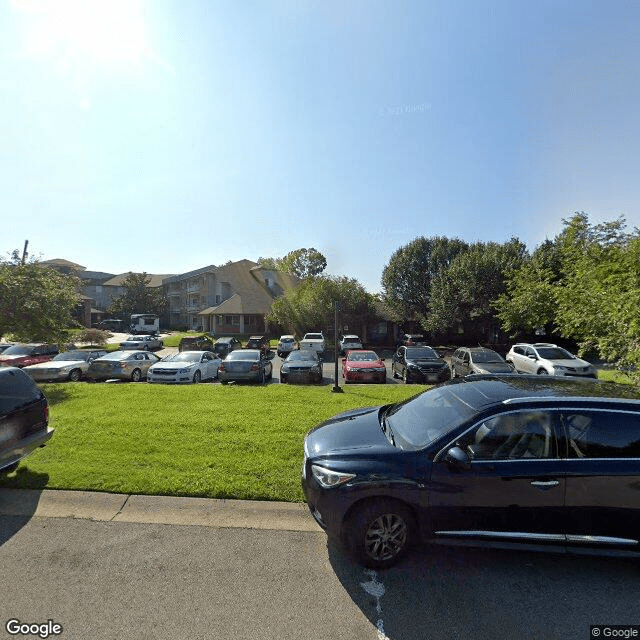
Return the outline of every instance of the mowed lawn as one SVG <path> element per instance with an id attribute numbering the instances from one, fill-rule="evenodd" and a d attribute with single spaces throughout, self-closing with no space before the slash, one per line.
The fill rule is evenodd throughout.
<path id="1" fill-rule="evenodd" d="M 50 425 L 56 430 L 49 444 L 24 460 L 16 472 L 1 477 L 0 486 L 18 488 L 38 488 L 103 491 L 107 492 L 265 500 L 301 501 L 300 474 L 303 455 L 303 440 L 307 431 L 329 416 L 352 408 L 401 401 L 425 389 L 418 385 L 357 385 L 344 388 L 344 393 L 332 393 L 330 386 L 293 386 L 276 384 L 264 386 L 217 385 L 159 386 L 142 383 L 67 384 L 41 384 L 50 401 Z"/>

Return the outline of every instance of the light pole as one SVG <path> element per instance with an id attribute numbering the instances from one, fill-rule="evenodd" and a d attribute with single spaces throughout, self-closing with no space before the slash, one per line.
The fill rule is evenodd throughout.
<path id="1" fill-rule="evenodd" d="M 334 303 L 334 341 L 335 345 L 334 364 L 335 365 L 334 372 L 334 384 L 331 392 L 341 393 L 343 392 L 342 388 L 338 385 L 338 358 L 339 354 L 338 341 L 338 314 L 339 304 L 337 300 Z"/>

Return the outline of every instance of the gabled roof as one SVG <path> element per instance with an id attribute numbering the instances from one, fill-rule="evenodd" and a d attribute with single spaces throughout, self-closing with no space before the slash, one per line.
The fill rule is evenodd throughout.
<path id="1" fill-rule="evenodd" d="M 229 283 L 234 292 L 232 296 L 218 305 L 204 310 L 200 313 L 206 315 L 212 314 L 229 315 L 243 314 L 248 315 L 265 315 L 270 312 L 273 300 L 287 289 L 295 287 L 299 284 L 299 280 L 294 276 L 270 269 L 264 269 L 251 260 L 242 260 L 219 267 L 216 271 L 216 278 L 220 281 Z M 270 287 L 264 282 L 267 277 L 274 284 Z"/>
<path id="2" fill-rule="evenodd" d="M 128 272 L 114 276 L 102 284 L 105 286 L 123 286 L 125 279 L 133 272 Z M 168 277 L 170 277 L 170 274 L 161 275 L 151 274 L 146 274 L 150 279 L 148 286 L 151 287 L 158 287 L 162 285 L 162 281 Z"/>
<path id="3" fill-rule="evenodd" d="M 41 264 L 50 266 L 55 268 L 58 267 L 73 269 L 77 271 L 85 271 L 86 267 L 69 261 L 64 259 L 51 259 L 49 260 L 41 261 Z"/>

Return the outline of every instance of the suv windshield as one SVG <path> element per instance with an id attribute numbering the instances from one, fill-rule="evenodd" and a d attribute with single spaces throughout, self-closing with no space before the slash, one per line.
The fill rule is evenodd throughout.
<path id="1" fill-rule="evenodd" d="M 500 363 L 504 362 L 503 358 L 499 354 L 495 352 L 479 352 L 477 353 L 471 353 L 471 358 L 474 363 Z"/>
<path id="2" fill-rule="evenodd" d="M 396 443 L 400 447 L 408 449 L 422 449 L 442 436 L 472 417 L 477 411 L 460 393 L 461 385 L 434 388 L 402 403 L 390 406 L 381 417 L 391 429 Z"/>
<path id="3" fill-rule="evenodd" d="M 432 349 L 427 347 L 417 347 L 413 348 L 406 348 L 406 358 L 411 359 L 428 359 L 430 360 L 439 358 L 438 354 Z"/>
<path id="4" fill-rule="evenodd" d="M 559 347 L 538 347 L 536 350 L 539 356 L 539 357 L 550 360 L 567 359 L 576 359 L 573 355 L 567 351 Z"/>

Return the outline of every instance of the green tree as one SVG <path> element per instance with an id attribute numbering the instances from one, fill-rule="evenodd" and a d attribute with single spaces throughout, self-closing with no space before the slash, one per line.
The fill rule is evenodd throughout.
<path id="1" fill-rule="evenodd" d="M 513 337 L 523 333 L 533 333 L 536 329 L 544 327 L 549 332 L 555 325 L 557 307 L 556 298 L 557 289 L 561 278 L 561 263 L 559 247 L 555 241 L 547 240 L 536 248 L 531 256 L 525 256 L 521 267 L 506 274 L 506 292 L 500 295 L 494 303 L 497 316 L 501 319 L 503 330 Z"/>
<path id="2" fill-rule="evenodd" d="M 430 312 L 422 325 L 427 330 L 436 333 L 444 333 L 461 326 L 485 340 L 490 338 L 490 330 L 495 320 L 494 301 L 505 292 L 505 280 L 510 274 L 521 266 L 526 254 L 526 247 L 519 239 L 513 238 L 508 242 L 501 244 L 493 242 L 486 243 L 480 242 L 474 244 L 453 258 L 449 266 L 441 270 L 433 280 L 432 286 Z"/>
<path id="3" fill-rule="evenodd" d="M 616 362 L 621 366 L 639 367 L 640 363 L 640 234 L 637 229 L 632 233 L 627 232 L 624 218 L 597 225 L 591 225 L 585 213 L 577 213 L 569 220 L 565 221 L 565 228 L 558 238 L 562 259 L 562 281 L 556 292 L 557 313 L 556 323 L 562 335 L 577 341 L 581 353 L 592 352 L 607 360 Z"/>
<path id="4" fill-rule="evenodd" d="M 19 341 L 43 341 L 64 343 L 68 338 L 68 330 L 76 323 L 73 316 L 80 302 L 80 281 L 76 276 L 63 274 L 52 268 L 43 266 L 37 259 L 23 263 L 16 250 L 10 258 L 0 261 L 0 335 L 11 334 L 13 338 Z"/>
<path id="5" fill-rule="evenodd" d="M 339 306 L 339 326 L 358 327 L 376 315 L 373 296 L 367 292 L 357 280 L 346 277 L 333 277 L 319 276 L 307 279 L 297 288 L 288 291 L 281 297 L 274 301 L 271 312 L 267 317 L 268 322 L 284 330 L 300 336 L 309 331 L 323 330 L 327 336 L 333 333 L 336 301 Z"/>
<path id="6" fill-rule="evenodd" d="M 125 290 L 122 296 L 113 299 L 109 312 L 114 315 L 127 316 L 138 313 L 148 313 L 162 315 L 166 310 L 168 302 L 163 292 L 161 287 L 150 287 L 151 277 L 145 272 L 141 273 L 129 273 L 122 284 Z"/>
<path id="7" fill-rule="evenodd" d="M 301 248 L 290 252 L 282 258 L 258 258 L 258 262 L 263 266 L 288 273 L 302 279 L 319 276 L 326 268 L 327 264 L 325 256 L 320 252 L 314 248 Z"/>
<path id="8" fill-rule="evenodd" d="M 395 251 L 383 271 L 381 280 L 384 302 L 398 321 L 413 319 L 417 319 L 424 324 L 431 313 L 431 301 L 432 283 L 441 271 L 449 266 L 456 256 L 468 248 L 467 243 L 457 238 L 436 237 L 419 237 Z"/>

